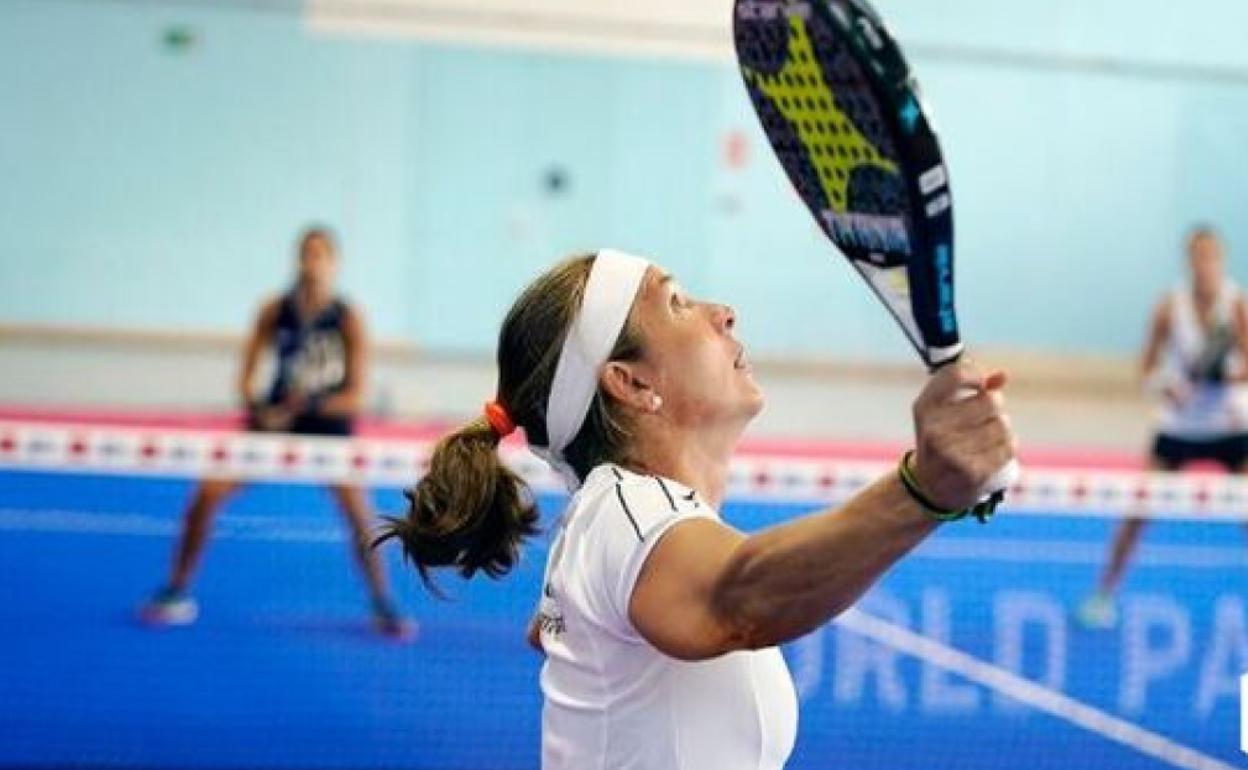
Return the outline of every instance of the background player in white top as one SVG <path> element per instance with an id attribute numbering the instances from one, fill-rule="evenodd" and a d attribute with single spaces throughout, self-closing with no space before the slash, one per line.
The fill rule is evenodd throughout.
<path id="1" fill-rule="evenodd" d="M 733 447 L 764 401 L 741 345 L 734 337 L 735 314 L 729 306 L 693 299 L 667 272 L 639 258 L 607 250 L 561 263 L 534 282 L 513 305 L 499 334 L 499 391 L 483 417 L 441 441 L 426 476 L 411 493 L 412 509 L 390 529 L 426 579 L 430 567 L 451 566 L 468 578 L 480 570 L 497 577 L 515 565 L 522 540 L 536 530 L 538 515 L 522 482 L 500 462 L 496 446 L 516 425 L 575 491 L 551 549 L 543 590 L 529 638 L 544 650 L 542 764 L 544 770 L 778 770 L 792 748 L 797 722 L 793 685 L 776 646 L 816 628 L 852 604 L 883 572 L 939 526 L 932 509 L 963 509 L 977 502 L 978 491 L 1014 454 L 1014 440 L 1002 410 L 1003 373 L 982 374 L 968 363 L 947 367 L 934 376 L 913 406 L 917 449 L 903 461 L 912 478 L 888 473 L 837 510 L 826 510 L 747 536 L 719 520 Z"/>
<path id="2" fill-rule="evenodd" d="M 1240 289 L 1225 275 L 1223 247 L 1217 233 L 1204 225 L 1191 230 L 1187 242 L 1189 281 L 1166 294 L 1155 307 L 1140 366 L 1146 388 L 1161 398 L 1156 432 L 1148 458 L 1149 470 L 1178 471 L 1189 463 L 1202 460 L 1214 462 L 1235 473 L 1242 473 L 1248 465 L 1248 414 L 1243 383 L 1248 377 L 1248 306 Z M 1123 519 L 1113 538 L 1109 560 L 1102 572 L 1096 592 L 1079 608 L 1078 619 L 1087 627 L 1106 628 L 1116 625 L 1117 615 L 1113 600 L 1147 520 L 1136 515 Z"/>

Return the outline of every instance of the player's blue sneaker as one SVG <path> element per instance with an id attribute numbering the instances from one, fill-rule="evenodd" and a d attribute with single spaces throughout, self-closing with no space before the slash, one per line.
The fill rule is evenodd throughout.
<path id="1" fill-rule="evenodd" d="M 187 626 L 193 624 L 198 617 L 199 611 L 197 603 L 185 590 L 163 587 L 141 606 L 139 612 L 140 618 L 146 623 L 157 626 Z"/>

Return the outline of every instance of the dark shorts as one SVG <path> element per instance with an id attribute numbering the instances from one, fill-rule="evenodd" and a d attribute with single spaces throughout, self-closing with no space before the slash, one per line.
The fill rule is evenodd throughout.
<path id="1" fill-rule="evenodd" d="M 349 417 L 340 417 L 311 414 L 304 414 L 297 417 L 285 432 L 301 435 L 343 436 L 354 435 L 354 420 Z M 255 423 L 254 419 L 249 418 L 248 425 L 248 430 L 256 432 L 265 432 Z"/>
<path id="2" fill-rule="evenodd" d="M 1197 461 L 1211 461 L 1221 465 L 1231 472 L 1238 472 L 1248 459 L 1248 433 L 1225 436 L 1217 438 L 1196 440 L 1176 437 L 1165 434 L 1158 434 L 1152 448 L 1152 457 L 1162 467 L 1168 470 L 1177 470 L 1189 463 Z"/>

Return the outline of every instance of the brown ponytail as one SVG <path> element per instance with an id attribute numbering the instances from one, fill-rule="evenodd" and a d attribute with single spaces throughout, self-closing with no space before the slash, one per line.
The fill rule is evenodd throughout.
<path id="1" fill-rule="evenodd" d="M 406 495 L 411 505 L 404 519 L 390 518 L 375 545 L 393 538 L 400 541 L 406 558 L 413 562 L 426 585 L 436 592 L 428 570 L 437 567 L 451 567 L 467 579 L 479 571 L 498 579 L 516 564 L 523 541 L 537 532 L 538 512 L 525 482 L 501 462 L 498 452 L 499 438 L 486 419 L 480 418 L 441 440 L 435 447 L 427 474 Z M 496 400 L 515 424 L 523 428 L 529 443 L 546 444 L 545 420 L 547 401 L 563 340 L 577 313 L 594 256 L 580 256 L 559 264 L 533 282 L 515 302 L 502 325 L 498 347 L 499 386 Z M 628 433 L 623 410 L 600 390 L 593 400 L 584 425 L 564 454 L 582 480 L 595 465 L 624 458 Z M 636 359 L 641 349 L 637 335 L 628 322 L 610 357 L 614 360 Z"/>
<path id="2" fill-rule="evenodd" d="M 404 556 L 416 566 L 425 585 L 435 590 L 428 569 L 435 567 L 453 567 L 465 579 L 481 571 L 493 578 L 501 577 L 517 563 L 522 540 L 537 533 L 538 512 L 524 481 L 501 461 L 497 449 L 500 439 L 485 419 L 478 419 L 440 440 L 433 451 L 428 472 L 414 488 L 404 493 L 410 504 L 406 518 L 391 518 L 376 544 L 392 538 L 401 541 Z"/>

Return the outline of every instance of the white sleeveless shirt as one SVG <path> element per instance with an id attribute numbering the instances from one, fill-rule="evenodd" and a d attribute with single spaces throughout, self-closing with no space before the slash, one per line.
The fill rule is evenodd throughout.
<path id="1" fill-rule="evenodd" d="M 736 652 L 707 661 L 687 662 L 665 656 L 640 636 L 629 619 L 628 606 L 636 580 L 652 548 L 671 527 L 690 518 L 719 518 L 694 490 L 666 478 L 638 475 L 610 463 L 596 467 L 572 499 L 550 553 L 539 611 L 542 645 L 547 656 L 540 678 L 543 696 L 542 770 L 781 770 L 792 749 L 796 735 L 797 701 L 792 681 L 779 649 Z"/>
<path id="2" fill-rule="evenodd" d="M 1200 322 L 1191 286 L 1181 286 L 1172 291 L 1170 298 L 1170 332 L 1162 360 L 1163 371 L 1169 381 L 1182 383 L 1188 395 L 1178 407 L 1164 398 L 1160 409 L 1158 427 L 1160 432 L 1174 437 L 1197 440 L 1210 439 L 1248 431 L 1248 401 L 1243 384 L 1200 382 L 1193 381 L 1189 372 L 1211 342 L 1210 334 Z M 1234 329 L 1233 311 L 1240 296 L 1240 289 L 1232 281 L 1225 281 L 1213 308 L 1212 329 L 1224 332 Z M 1233 345 L 1227 357 L 1226 373 L 1234 375 L 1243 372 L 1245 363 Z"/>

